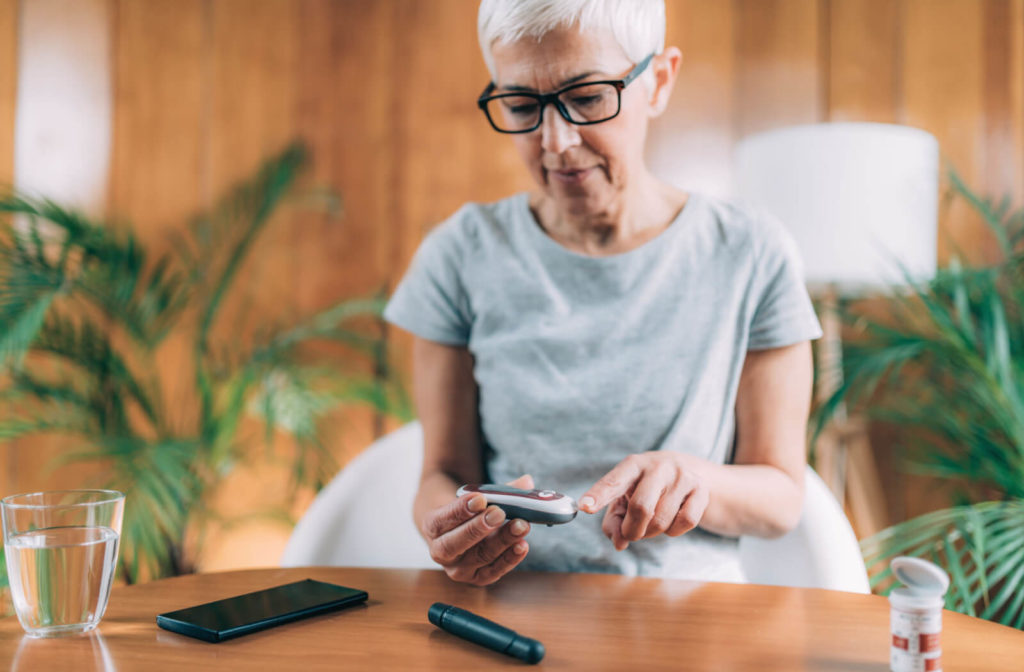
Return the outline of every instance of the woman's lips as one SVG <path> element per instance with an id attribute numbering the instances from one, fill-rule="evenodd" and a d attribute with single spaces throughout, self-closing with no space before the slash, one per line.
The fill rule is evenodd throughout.
<path id="1" fill-rule="evenodd" d="M 582 183 L 594 170 L 594 168 L 563 170 L 549 170 L 548 173 L 552 178 L 561 183 L 570 185 Z"/>

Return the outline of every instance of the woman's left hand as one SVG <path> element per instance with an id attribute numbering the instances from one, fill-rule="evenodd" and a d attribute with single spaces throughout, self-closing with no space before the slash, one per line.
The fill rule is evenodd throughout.
<path id="1" fill-rule="evenodd" d="M 617 550 L 625 550 L 630 542 L 665 534 L 675 537 L 688 532 L 699 524 L 709 503 L 709 490 L 687 460 L 692 456 L 668 450 L 647 452 L 628 456 L 590 488 L 579 500 L 579 508 L 586 513 L 595 513 L 608 506 L 602 525 L 603 532 L 613 543 Z"/>

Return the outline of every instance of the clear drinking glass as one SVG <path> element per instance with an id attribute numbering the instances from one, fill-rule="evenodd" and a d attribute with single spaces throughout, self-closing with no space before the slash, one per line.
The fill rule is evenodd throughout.
<path id="1" fill-rule="evenodd" d="M 124 493 L 110 490 L 68 490 L 15 495 L 0 499 L 5 555 L 11 594 L 18 618 L 27 634 L 37 637 L 50 637 L 87 632 L 98 625 L 106 609 L 116 565 L 124 506 Z"/>

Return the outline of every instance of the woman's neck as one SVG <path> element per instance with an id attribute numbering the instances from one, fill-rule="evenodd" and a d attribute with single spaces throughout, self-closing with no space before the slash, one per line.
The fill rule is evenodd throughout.
<path id="1" fill-rule="evenodd" d="M 622 253 L 637 248 L 658 235 L 672 223 L 689 198 L 687 194 L 652 178 L 628 191 L 599 210 L 590 212 L 571 212 L 553 199 L 542 193 L 531 194 L 530 207 L 539 224 L 551 238 L 571 251 L 590 256 L 608 256 Z"/>

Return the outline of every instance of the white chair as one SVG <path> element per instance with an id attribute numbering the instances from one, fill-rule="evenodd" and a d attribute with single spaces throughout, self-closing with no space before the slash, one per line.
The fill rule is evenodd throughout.
<path id="1" fill-rule="evenodd" d="M 419 422 L 413 422 L 379 439 L 356 457 L 321 491 L 294 529 L 282 557 L 281 566 L 332 566 L 407 568 L 437 568 L 412 519 L 412 507 L 422 465 L 423 434 Z"/>
<path id="2" fill-rule="evenodd" d="M 297 525 L 287 545 L 280 564 L 287 566 L 335 565 L 359 567 L 436 568 L 411 518 L 412 504 L 422 464 L 422 430 L 419 423 L 411 423 L 375 442 L 343 469 L 319 495 Z M 741 563 L 750 583 L 822 588 L 869 593 L 868 581 L 857 540 L 841 508 L 816 473 L 808 467 L 803 517 L 797 527 L 785 536 L 772 540 L 744 537 L 740 540 Z"/>
<path id="3" fill-rule="evenodd" d="M 746 536 L 740 538 L 739 546 L 741 565 L 750 583 L 826 589 L 868 594 L 870 590 L 868 578 L 857 538 L 842 509 L 824 482 L 809 465 L 805 474 L 805 496 L 801 519 L 794 529 L 780 538 L 768 539 Z"/>

